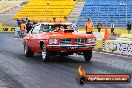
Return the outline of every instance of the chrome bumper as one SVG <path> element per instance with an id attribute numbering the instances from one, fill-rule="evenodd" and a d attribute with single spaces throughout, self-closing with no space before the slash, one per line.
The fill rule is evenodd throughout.
<path id="1" fill-rule="evenodd" d="M 48 48 L 54 48 L 52 47 L 57 48 L 70 48 L 68 47 L 73 48 L 94 48 L 96 44 L 89 44 L 77 45 L 65 44 L 62 44 L 58 45 L 47 45 Z"/>

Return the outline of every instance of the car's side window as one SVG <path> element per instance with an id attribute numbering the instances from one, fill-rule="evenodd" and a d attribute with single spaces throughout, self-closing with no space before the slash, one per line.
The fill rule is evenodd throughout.
<path id="1" fill-rule="evenodd" d="M 40 31 L 40 26 L 42 25 L 35 25 L 35 26 L 32 31 L 32 34 L 38 34 Z"/>

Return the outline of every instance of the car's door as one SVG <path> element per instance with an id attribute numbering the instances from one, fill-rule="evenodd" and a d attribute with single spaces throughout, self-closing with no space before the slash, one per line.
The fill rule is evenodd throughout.
<path id="1" fill-rule="evenodd" d="M 39 44 L 40 34 L 40 29 L 41 25 L 40 24 L 36 24 L 38 25 L 35 25 L 33 29 L 32 28 L 31 33 L 30 40 L 31 48 L 35 49 L 35 50 L 39 48 Z"/>

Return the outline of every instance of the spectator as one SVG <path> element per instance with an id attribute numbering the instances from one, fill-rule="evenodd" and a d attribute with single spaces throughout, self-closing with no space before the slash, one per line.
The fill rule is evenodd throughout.
<path id="1" fill-rule="evenodd" d="M 24 36 L 24 34 L 26 27 L 25 22 L 23 22 L 20 26 L 20 32 L 21 30 L 20 37 L 21 38 L 25 37 Z"/>
<path id="2" fill-rule="evenodd" d="M 36 25 L 38 23 L 34 21 L 33 24 L 34 25 Z"/>
<path id="3" fill-rule="evenodd" d="M 113 21 L 111 19 L 111 34 L 115 35 L 114 34 L 114 31 L 115 25 Z"/>
<path id="4" fill-rule="evenodd" d="M 102 24 L 99 20 L 99 22 L 97 26 L 98 32 L 100 32 L 102 28 Z"/>
<path id="5" fill-rule="evenodd" d="M 32 24 L 31 23 L 29 19 L 26 25 L 26 30 L 28 34 L 29 32 L 32 28 Z"/>
<path id="6" fill-rule="evenodd" d="M 23 17 L 21 20 L 23 24 L 23 21 L 25 24 L 25 21 Z"/>
<path id="7" fill-rule="evenodd" d="M 30 31 L 29 31 L 32 35 L 33 29 L 37 23 L 37 22 L 34 21 L 32 25 L 30 26 L 32 27 Z"/>
<path id="8" fill-rule="evenodd" d="M 57 32 L 59 31 L 59 26 L 54 26 L 54 30 L 52 31 Z"/>
<path id="9" fill-rule="evenodd" d="M 17 21 L 19 28 L 22 22 L 21 18 L 20 20 L 19 18 Z"/>
<path id="10" fill-rule="evenodd" d="M 73 31 L 77 31 L 78 33 L 78 31 L 75 21 L 72 22 L 72 28 L 75 30 Z"/>
<path id="11" fill-rule="evenodd" d="M 63 29 L 65 28 L 62 26 L 60 26 L 60 30 Z"/>
<path id="12" fill-rule="evenodd" d="M 61 22 L 67 22 L 67 17 L 65 16 Z"/>
<path id="13" fill-rule="evenodd" d="M 56 18 L 54 16 L 53 21 L 54 22 L 56 22 Z"/>
<path id="14" fill-rule="evenodd" d="M 88 22 L 85 24 L 86 34 L 92 34 L 92 29 L 93 31 L 94 26 L 90 18 L 88 18 Z"/>
<path id="15" fill-rule="evenodd" d="M 27 18 L 26 16 L 26 22 L 30 21 L 28 16 Z"/>
<path id="16" fill-rule="evenodd" d="M 132 33 L 131 32 L 131 24 L 128 20 L 127 26 L 128 34 Z"/>

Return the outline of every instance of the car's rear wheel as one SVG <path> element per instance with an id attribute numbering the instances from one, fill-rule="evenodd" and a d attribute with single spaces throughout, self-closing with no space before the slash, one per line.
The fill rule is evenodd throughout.
<path id="1" fill-rule="evenodd" d="M 34 54 L 35 53 L 31 51 L 27 44 L 24 44 L 24 53 L 26 57 L 32 57 Z"/>
<path id="2" fill-rule="evenodd" d="M 85 60 L 86 61 L 90 61 L 92 57 L 92 50 L 88 50 L 90 51 L 85 51 L 83 52 Z"/>
<path id="3" fill-rule="evenodd" d="M 49 56 L 49 51 L 47 50 L 45 45 L 43 43 L 42 50 L 42 60 L 45 62 L 47 62 L 50 55 Z"/>

